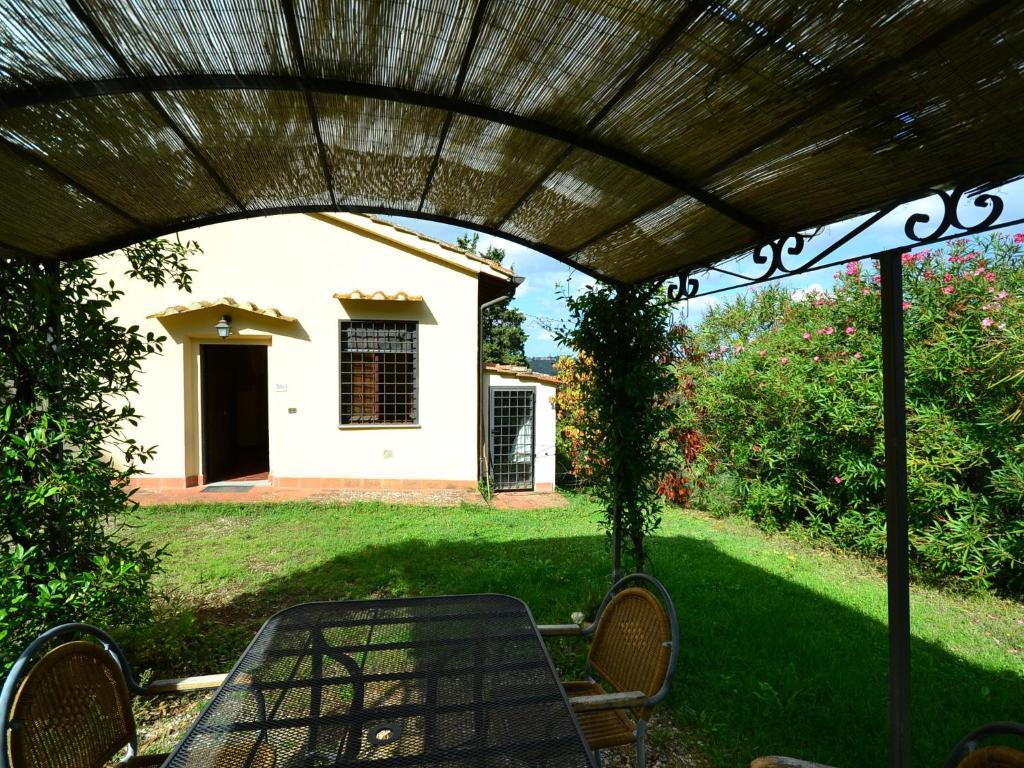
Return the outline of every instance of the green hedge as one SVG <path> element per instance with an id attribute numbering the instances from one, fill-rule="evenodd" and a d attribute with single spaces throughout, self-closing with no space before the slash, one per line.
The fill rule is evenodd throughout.
<path id="1" fill-rule="evenodd" d="M 712 309 L 694 333 L 692 352 L 678 372 L 691 394 L 679 414 L 684 425 L 702 430 L 709 442 L 694 468 L 704 485 L 693 505 L 736 508 L 768 527 L 802 526 L 842 547 L 880 556 L 884 552 L 885 534 L 879 278 L 874 268 L 855 261 L 836 274 L 835 289 L 794 296 L 778 288 L 762 290 Z M 995 588 L 1018 594 L 1024 592 L 1024 447 L 1024 276 L 1021 253 L 1024 235 L 994 236 L 974 241 L 953 241 L 946 249 L 903 254 L 912 554 L 921 571 L 979 588 Z"/>

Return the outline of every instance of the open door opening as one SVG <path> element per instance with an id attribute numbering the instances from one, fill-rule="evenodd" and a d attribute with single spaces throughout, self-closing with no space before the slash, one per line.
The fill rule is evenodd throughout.
<path id="1" fill-rule="evenodd" d="M 268 399 L 267 390 L 267 347 L 258 345 L 201 345 L 202 428 L 204 476 L 207 483 L 227 480 L 248 481 L 268 479 L 269 473 Z"/>

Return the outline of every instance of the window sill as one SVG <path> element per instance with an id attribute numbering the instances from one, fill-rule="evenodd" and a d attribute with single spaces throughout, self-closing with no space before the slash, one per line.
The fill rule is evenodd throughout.
<path id="1" fill-rule="evenodd" d="M 420 423 L 414 424 L 340 424 L 336 427 L 340 430 L 370 430 L 393 429 L 417 429 L 421 428 Z"/>

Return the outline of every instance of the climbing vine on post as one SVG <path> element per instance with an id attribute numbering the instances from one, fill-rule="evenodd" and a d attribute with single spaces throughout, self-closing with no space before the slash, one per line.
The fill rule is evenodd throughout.
<path id="1" fill-rule="evenodd" d="M 596 471 L 592 472 L 592 492 L 604 504 L 604 525 L 613 542 L 613 579 L 619 576 L 623 541 L 635 570 L 642 571 L 646 562 L 645 537 L 657 529 L 660 522 L 658 483 L 671 466 L 672 451 L 668 432 L 674 418 L 673 409 L 664 406 L 676 386 L 675 374 L 666 362 L 671 345 L 671 310 L 658 285 L 620 286 L 596 285 L 578 295 L 563 294 L 572 323 L 556 332 L 557 340 L 577 352 L 577 364 L 587 369 L 580 378 L 580 406 L 590 412 L 594 438 L 589 452 Z"/>

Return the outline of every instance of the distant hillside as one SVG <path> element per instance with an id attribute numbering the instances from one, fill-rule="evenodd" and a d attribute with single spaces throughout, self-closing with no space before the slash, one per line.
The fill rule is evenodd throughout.
<path id="1" fill-rule="evenodd" d="M 533 357 L 527 358 L 527 365 L 533 372 L 551 375 L 558 375 L 555 366 L 559 358 L 556 356 L 548 357 Z"/>

